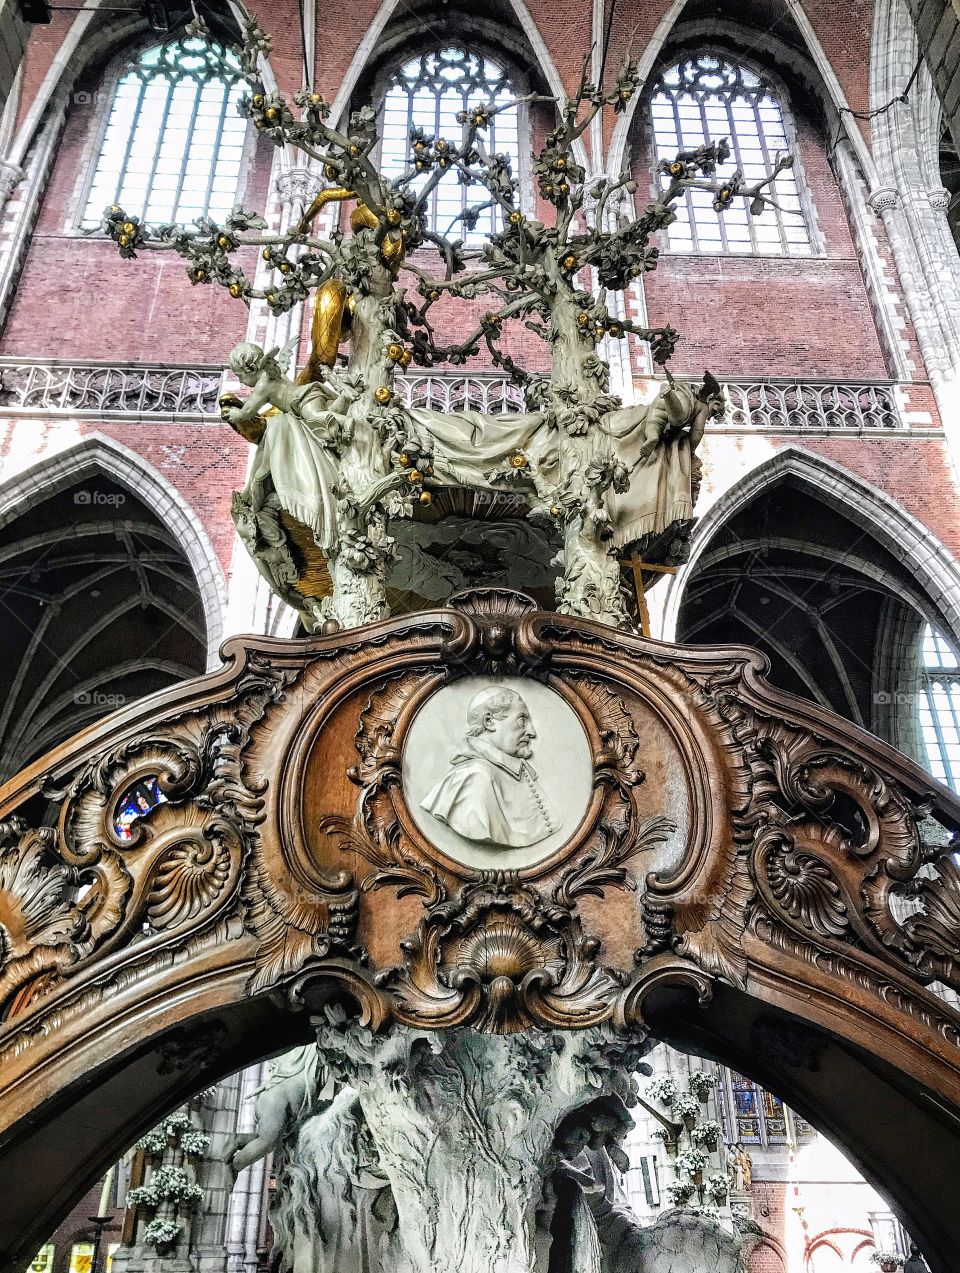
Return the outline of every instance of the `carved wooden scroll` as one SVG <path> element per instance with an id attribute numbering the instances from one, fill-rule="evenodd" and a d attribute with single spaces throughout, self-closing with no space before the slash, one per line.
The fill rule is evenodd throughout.
<path id="1" fill-rule="evenodd" d="M 521 595 L 492 590 L 460 595 L 448 609 L 299 643 L 254 639 L 227 643 L 228 667 L 119 712 L 7 784 L 0 796 L 0 1080 L 19 1083 L 40 1062 L 62 1077 L 118 1045 L 111 1032 L 121 1013 L 146 1038 L 155 1027 L 145 1004 L 165 1003 L 164 1027 L 196 990 L 211 1004 L 268 995 L 308 1006 L 335 992 L 351 996 L 370 1025 L 467 1026 L 495 1032 L 638 1022 L 650 988 L 670 981 L 708 997 L 718 980 L 779 1003 L 804 1003 L 834 1030 L 837 998 L 856 995 L 860 1023 L 875 1020 L 893 1062 L 899 1037 L 942 1057 L 960 1042 L 960 1017 L 924 987 L 935 981 L 960 989 L 960 878 L 954 853 L 959 803 L 910 762 L 855 727 L 764 684 L 761 657 L 746 650 L 667 647 L 586 622 L 538 612 Z M 162 797 L 125 831 L 117 819 L 126 792 L 154 778 Z M 506 817 L 508 844 L 486 825 Z"/>

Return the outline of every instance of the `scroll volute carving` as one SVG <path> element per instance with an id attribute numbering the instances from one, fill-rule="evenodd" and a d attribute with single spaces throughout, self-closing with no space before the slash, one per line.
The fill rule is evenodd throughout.
<path id="1" fill-rule="evenodd" d="M 898 964 L 905 974 L 921 982 L 939 981 L 960 990 L 960 878 L 956 856 L 960 823 L 958 802 L 906 768 L 897 778 L 881 772 L 879 754 L 874 761 L 822 733 L 817 735 L 754 711 L 749 720 L 755 740 L 755 770 L 766 791 L 764 823 L 755 836 L 752 865 L 760 900 L 753 928 L 774 922 L 805 938 L 839 950 L 852 948 Z"/>
<path id="2" fill-rule="evenodd" d="M 8 1022 L 44 1007 L 50 998 L 63 1003 L 106 958 L 129 952 L 146 967 L 152 954 L 215 934 L 217 927 L 239 912 L 241 883 L 265 784 L 244 772 L 242 756 L 252 728 L 282 692 L 289 675 L 252 654 L 239 680 L 219 703 L 188 709 L 138 731 L 129 731 L 90 754 L 55 765 L 37 785 L 59 811 L 54 826 L 34 827 L 19 814 L 5 820 L 0 835 L 0 1016 Z M 148 780 L 160 796 L 131 826 L 122 826 L 119 814 L 129 793 Z"/>
<path id="3" fill-rule="evenodd" d="M 887 1002 L 877 967 L 908 996 L 933 979 L 959 986 L 960 886 L 951 837 L 960 820 L 960 805 L 902 758 L 833 717 L 767 687 L 750 651 L 670 648 L 594 625 L 537 612 L 515 593 L 479 593 L 458 598 L 451 607 L 329 640 L 263 643 L 237 653 L 234 667 L 100 727 L 95 745 L 62 749 L 45 771 L 9 785 L 0 812 L 0 1007 L 8 1023 L 31 1024 L 89 992 L 107 999 L 126 966 L 170 968 L 169 951 L 201 961 L 226 942 L 236 942 L 247 993 L 305 993 L 312 979 L 340 981 L 360 1000 L 368 1020 L 509 1030 L 635 1020 L 649 983 L 686 976 L 701 996 L 715 977 L 745 988 L 754 970 L 789 965 L 798 982 L 825 950 L 860 968 L 869 954 L 872 993 Z M 429 829 L 405 790 L 404 749 L 427 708 L 470 678 L 490 679 L 548 696 L 583 743 L 584 799 L 533 854 L 513 858 L 459 853 Z M 116 825 L 119 802 L 132 785 L 150 778 L 162 797 L 124 836 Z M 47 828 L 31 820 L 41 788 L 60 810 Z M 563 788 L 565 756 L 548 739 L 531 763 L 557 765 Z"/>

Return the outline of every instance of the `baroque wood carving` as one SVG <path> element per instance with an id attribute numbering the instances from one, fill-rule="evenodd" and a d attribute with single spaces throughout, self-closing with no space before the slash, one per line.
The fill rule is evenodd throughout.
<path id="1" fill-rule="evenodd" d="M 368 1025 L 465 1026 L 493 1032 L 636 1024 L 654 987 L 686 986 L 703 999 L 719 981 L 764 998 L 809 1002 L 829 1029 L 832 996 L 851 994 L 882 1030 L 892 1059 L 898 1037 L 932 1049 L 960 1041 L 960 1017 L 926 988 L 935 981 L 960 989 L 960 875 L 954 855 L 960 804 L 909 761 L 838 718 L 766 686 L 759 657 L 746 650 L 667 647 L 583 621 L 538 612 L 519 594 L 490 590 L 462 595 L 447 608 L 325 639 L 228 642 L 225 669 L 119 712 L 7 784 L 0 797 L 0 1076 L 17 1080 L 40 1061 L 70 1074 L 100 1021 L 106 1048 L 116 1009 L 200 980 L 214 998 L 280 996 L 296 1007 L 335 993 L 353 997 Z M 507 687 L 544 730 L 536 745 L 522 739 L 510 770 L 545 821 L 532 848 L 477 844 L 423 811 L 430 803 L 412 790 L 428 713 L 442 700 L 466 703 L 476 687 Z M 583 741 L 583 797 L 573 813 L 574 766 L 552 733 L 554 719 Z M 160 794 L 128 828 L 117 820 L 124 794 L 149 778 Z M 448 741 L 441 729 L 436 745 L 448 769 L 464 761 Z"/>

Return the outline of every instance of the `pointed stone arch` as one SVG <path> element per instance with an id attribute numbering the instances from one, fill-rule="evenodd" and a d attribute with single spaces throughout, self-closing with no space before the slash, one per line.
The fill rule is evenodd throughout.
<path id="1" fill-rule="evenodd" d="M 699 561 L 720 529 L 759 495 L 781 481 L 791 480 L 870 534 L 897 559 L 909 562 L 922 598 L 921 611 L 960 647 L 960 564 L 939 538 L 888 494 L 823 456 L 796 446 L 786 446 L 753 469 L 730 488 L 700 518 L 692 536 L 690 560 L 669 583 L 664 609 L 663 636 L 669 640 L 675 639 L 682 597 Z"/>
<path id="2" fill-rule="evenodd" d="M 145 500 L 170 529 L 190 564 L 203 607 L 208 669 L 220 666 L 219 647 L 223 637 L 226 588 L 221 566 L 200 519 L 180 492 L 141 455 L 105 434 L 93 431 L 62 451 L 33 465 L 0 485 L 0 529 L 10 523 L 32 506 L 69 487 L 85 476 L 100 472 L 110 477 L 138 498 Z"/>
<path id="3" fill-rule="evenodd" d="M 401 0 L 381 0 L 379 7 L 356 50 L 331 106 L 331 118 L 338 121 L 348 108 L 351 99 L 367 67 L 372 59 L 390 20 L 401 5 Z M 555 62 L 525 0 L 506 0 L 515 17 L 518 26 L 530 44 L 539 69 L 554 96 L 561 100 L 566 96 L 567 92 Z M 573 148 L 578 162 L 589 167 L 584 142 L 578 138 Z"/>
<path id="4" fill-rule="evenodd" d="M 129 19 L 112 15 L 109 23 L 97 24 L 98 10 L 110 0 L 91 0 L 76 17 L 59 46 L 22 122 L 16 133 L 9 155 L 5 156 L 8 162 L 22 163 L 46 113 L 60 99 L 64 105 L 79 75 L 92 64 L 109 58 L 132 41 L 152 32 L 144 17 L 139 16 Z M 267 58 L 261 59 L 261 74 L 269 92 L 277 89 L 276 77 Z M 244 10 L 236 0 L 229 0 L 228 7 L 239 29 Z M 153 32 L 159 43 L 162 37 Z"/>
<path id="5" fill-rule="evenodd" d="M 769 30 L 763 32 L 764 61 L 774 69 L 781 67 L 792 72 L 822 109 L 827 133 L 837 139 L 833 149 L 834 164 L 879 335 L 892 379 L 910 381 L 913 369 L 908 346 L 901 333 L 904 321 L 899 313 L 900 298 L 892 286 L 889 272 L 878 246 L 875 221 L 866 197 L 878 184 L 876 168 L 869 148 L 856 123 L 845 93 L 814 28 L 800 5 L 789 5 L 789 11 L 805 47 L 800 49 Z M 757 49 L 758 31 L 728 18 L 709 18 L 685 25 L 683 17 L 684 0 L 674 0 L 640 59 L 645 84 L 666 46 L 673 41 L 690 44 L 712 41 L 729 46 L 732 53 L 738 49 Z M 644 92 L 636 94 L 618 120 L 611 138 L 605 170 L 618 173 L 623 166 L 638 104 L 646 99 Z"/>
<path id="6" fill-rule="evenodd" d="M 806 47 L 808 58 L 799 57 L 796 49 L 770 31 L 763 32 L 763 45 L 770 59 L 798 72 L 806 85 L 826 109 L 831 109 L 838 122 L 849 120 L 849 103 L 816 32 L 799 5 L 789 5 L 790 10 Z M 675 39 L 681 40 L 688 34 L 682 19 L 687 0 L 672 0 L 639 59 L 642 85 L 646 83 L 665 47 Z M 618 118 L 611 137 L 607 162 L 609 171 L 618 172 L 623 164 L 636 110 L 644 95 L 638 92 Z M 757 32 L 748 27 L 731 21 L 701 21 L 689 28 L 689 34 L 703 40 L 723 35 L 747 47 L 756 43 Z M 845 125 L 845 130 L 865 175 L 872 179 L 873 165 L 869 150 L 858 130 Z"/>

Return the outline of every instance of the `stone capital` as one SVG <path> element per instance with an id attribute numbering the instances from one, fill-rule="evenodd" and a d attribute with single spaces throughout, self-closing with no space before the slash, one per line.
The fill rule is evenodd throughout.
<path id="1" fill-rule="evenodd" d="M 17 165 L 5 160 L 0 160 L 0 205 L 6 202 L 24 177 L 24 170 Z"/>
<path id="2" fill-rule="evenodd" d="M 322 178 L 318 172 L 308 166 L 294 166 L 281 171 L 276 180 L 276 190 L 283 205 L 295 203 L 307 205 L 322 186 Z"/>
<path id="3" fill-rule="evenodd" d="M 946 188 L 941 186 L 930 189 L 925 193 L 931 208 L 936 211 L 945 212 L 948 210 L 952 197 L 951 192 Z"/>
<path id="4" fill-rule="evenodd" d="M 892 186 L 879 187 L 871 192 L 868 197 L 868 202 L 874 212 L 879 214 L 892 210 L 898 206 L 900 199 L 900 194 L 897 188 Z"/>
<path id="5" fill-rule="evenodd" d="M 593 225 L 594 213 L 599 199 L 593 196 L 592 191 L 598 182 L 603 181 L 614 183 L 619 180 L 619 174 L 598 171 L 591 174 L 584 183 L 584 203 L 583 208 L 588 224 Z M 617 215 L 623 208 L 624 202 L 630 197 L 628 191 L 622 185 L 612 193 L 607 200 L 606 209 L 607 218 L 611 218 Z"/>

